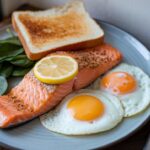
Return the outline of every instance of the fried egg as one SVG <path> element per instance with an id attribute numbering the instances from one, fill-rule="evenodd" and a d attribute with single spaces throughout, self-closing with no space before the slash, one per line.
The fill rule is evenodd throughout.
<path id="1" fill-rule="evenodd" d="M 73 93 L 67 96 L 55 109 L 40 117 L 41 122 L 43 126 L 52 131 L 68 135 L 82 135 L 96 133 L 112 129 L 113 128 L 121 121 L 124 115 L 124 111 L 120 102 L 117 97 L 104 93 L 106 92 L 101 92 L 94 90 L 83 89 Z"/>
<path id="2" fill-rule="evenodd" d="M 99 89 L 100 91 L 104 91 L 110 94 L 116 95 L 120 100 L 124 108 L 125 112 L 125 117 L 129 117 L 139 113 L 146 109 L 150 103 L 150 79 L 140 68 L 130 65 L 123 63 L 109 72 L 101 78 L 97 79 L 91 87 L 94 89 Z"/>

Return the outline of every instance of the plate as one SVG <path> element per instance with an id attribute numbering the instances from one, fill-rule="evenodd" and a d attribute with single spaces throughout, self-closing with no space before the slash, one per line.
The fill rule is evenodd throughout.
<path id="1" fill-rule="evenodd" d="M 24 149 L 33 150 L 33 149 L 40 150 L 42 149 L 47 150 L 51 149 L 62 150 L 60 149 L 67 150 L 81 150 L 88 149 L 101 148 L 109 145 L 123 138 L 132 133 L 146 122 L 150 116 L 150 107 L 139 115 L 126 119 L 115 128 L 112 130 L 98 134 L 85 136 L 66 136 L 54 133 L 49 131 L 42 126 L 39 121 L 39 118 L 33 120 L 29 122 L 14 128 L 0 130 L 0 142 L 20 149 Z M 116 27 L 107 23 L 102 22 L 98 21 L 98 22 L 105 31 L 105 41 L 112 44 L 115 47 L 119 49 L 122 53 L 124 57 L 124 61 L 128 63 L 139 67 L 145 71 L 150 76 L 150 54 L 146 48 L 137 40 L 133 37 L 127 33 Z M 3 38 L 8 36 L 6 33 L 6 27 L 0 31 L 0 37 Z M 15 78 L 15 79 L 10 80 L 10 84 L 13 86 L 20 80 Z"/>

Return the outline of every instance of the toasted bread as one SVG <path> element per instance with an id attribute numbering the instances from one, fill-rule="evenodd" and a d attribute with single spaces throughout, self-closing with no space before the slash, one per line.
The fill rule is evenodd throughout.
<path id="1" fill-rule="evenodd" d="M 43 57 L 52 51 L 57 50 L 74 50 L 93 47 L 103 42 L 104 31 L 100 27 L 89 15 L 85 10 L 82 1 L 74 1 L 76 2 L 69 3 L 61 7 L 58 7 L 42 11 L 20 11 L 14 12 L 12 16 L 12 20 L 13 26 L 17 33 L 22 43 L 27 55 L 30 59 L 35 60 L 39 59 Z"/>

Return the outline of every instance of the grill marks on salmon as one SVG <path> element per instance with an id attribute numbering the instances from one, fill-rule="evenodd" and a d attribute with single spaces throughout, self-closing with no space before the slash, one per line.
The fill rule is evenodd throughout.
<path id="1" fill-rule="evenodd" d="M 27 121 L 44 113 L 56 106 L 64 97 L 73 91 L 80 89 L 88 85 L 101 75 L 116 65 L 121 61 L 122 56 L 118 50 L 107 44 L 103 44 L 103 45 L 88 49 L 84 50 L 74 51 L 60 51 L 50 54 L 53 55 L 68 55 L 76 59 L 78 63 L 79 67 L 79 72 L 75 78 L 68 82 L 63 84 L 57 85 L 51 85 L 45 84 L 39 81 L 34 75 L 32 70 L 25 76 L 23 80 L 6 95 L 0 97 L 0 128 L 4 128 L 21 123 Z"/>

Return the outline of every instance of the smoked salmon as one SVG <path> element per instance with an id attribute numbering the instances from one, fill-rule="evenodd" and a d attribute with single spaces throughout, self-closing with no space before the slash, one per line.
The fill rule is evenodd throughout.
<path id="1" fill-rule="evenodd" d="M 121 53 L 118 50 L 107 44 L 102 45 L 89 49 L 74 51 L 58 51 L 49 55 L 57 54 L 58 55 L 68 55 L 74 58 L 78 63 L 79 71 L 76 77 L 70 81 L 66 83 L 58 85 L 53 85 L 45 84 L 39 81 L 34 75 L 32 70 L 27 74 L 25 76 L 21 82 L 15 87 L 6 95 L 0 97 L 0 128 L 4 128 L 18 124 L 32 119 L 46 112 L 51 109 L 55 106 L 67 95 L 73 91 L 80 89 L 88 85 L 101 75 L 116 65 L 121 61 L 122 57 Z"/>

